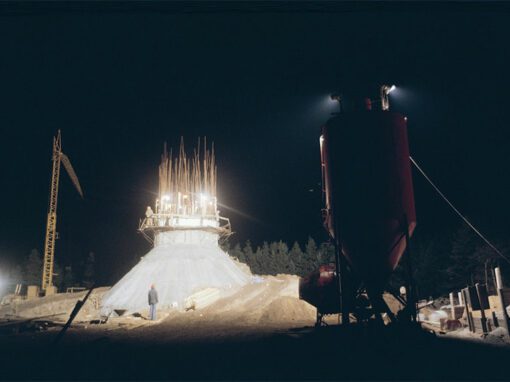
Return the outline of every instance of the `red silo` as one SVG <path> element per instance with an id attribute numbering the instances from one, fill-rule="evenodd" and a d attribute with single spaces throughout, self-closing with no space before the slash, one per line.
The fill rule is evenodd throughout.
<path id="1" fill-rule="evenodd" d="M 381 290 L 390 275 L 397 265 L 406 247 L 406 229 L 412 235 L 416 222 L 406 122 L 402 115 L 388 111 L 362 111 L 342 113 L 330 119 L 322 129 L 321 142 L 321 156 L 325 197 L 324 223 L 331 236 L 337 241 L 343 255 L 348 261 L 352 268 L 366 284 Z"/>

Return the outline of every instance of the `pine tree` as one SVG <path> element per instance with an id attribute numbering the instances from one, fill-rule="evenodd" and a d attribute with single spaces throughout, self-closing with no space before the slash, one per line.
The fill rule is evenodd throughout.
<path id="1" fill-rule="evenodd" d="M 95 281 L 95 256 L 94 252 L 89 252 L 89 253 L 85 262 L 83 277 L 83 286 L 87 288 L 91 288 L 94 285 Z"/>
<path id="2" fill-rule="evenodd" d="M 417 235 L 411 243 L 410 251 L 414 278 L 417 293 L 419 298 L 437 297 L 450 292 L 448 284 L 449 276 L 446 271 L 448 264 L 451 248 L 450 236 L 444 235 L 437 235 L 431 238 L 422 238 Z M 396 275 L 399 280 L 398 288 L 404 281 L 406 276 L 406 272 L 403 266 L 399 265 Z"/>
<path id="3" fill-rule="evenodd" d="M 289 252 L 289 261 L 291 261 L 294 268 L 294 273 L 300 276 L 304 276 L 303 269 L 303 258 L 304 256 L 300 246 L 298 242 L 296 241 L 295 241 L 290 251 Z"/>
<path id="4" fill-rule="evenodd" d="M 270 247 L 268 243 L 264 241 L 261 247 L 258 247 L 255 255 L 255 260 L 253 265 L 254 273 L 257 274 L 271 274 L 273 269 L 273 265 L 271 262 L 271 258 Z"/>
<path id="5" fill-rule="evenodd" d="M 324 242 L 320 244 L 318 257 L 320 265 L 321 264 L 327 264 L 335 262 L 335 248 L 333 244 L 329 242 Z"/>
<path id="6" fill-rule="evenodd" d="M 317 246 L 315 240 L 311 237 L 309 237 L 306 246 L 305 244 L 304 260 L 304 264 L 303 271 L 307 274 L 315 270 L 319 267 L 320 263 L 319 262 Z"/>
<path id="7" fill-rule="evenodd" d="M 233 248 L 231 248 L 229 252 L 228 252 L 230 256 L 238 260 L 238 261 L 245 262 L 244 260 L 244 256 L 243 252 L 239 243 L 236 243 Z"/>
<path id="8" fill-rule="evenodd" d="M 41 255 L 38 250 L 34 248 L 31 251 L 24 265 L 24 280 L 27 285 L 41 285 L 42 279 L 42 269 L 43 261 Z"/>
<path id="9" fill-rule="evenodd" d="M 76 286 L 75 283 L 75 277 L 72 268 L 73 267 L 69 265 L 64 267 L 63 278 L 63 288 L 64 290 L 68 288 Z"/>
<path id="10" fill-rule="evenodd" d="M 9 269 L 8 275 L 10 284 L 15 285 L 21 283 L 23 283 L 23 271 L 22 267 L 18 264 Z"/>
<path id="11" fill-rule="evenodd" d="M 63 277 L 62 270 L 59 264 L 55 262 L 54 264 L 53 275 L 53 285 L 57 287 L 57 290 L 61 290 L 62 288 Z"/>
<path id="12" fill-rule="evenodd" d="M 255 259 L 255 257 L 251 243 L 248 239 L 243 248 L 243 258 L 244 258 L 247 265 L 252 269 Z"/>
<path id="13" fill-rule="evenodd" d="M 228 239 L 224 240 L 221 240 L 219 244 L 219 245 L 223 252 L 228 253 L 230 252 L 230 243 Z"/>
<path id="14" fill-rule="evenodd" d="M 454 289 L 461 288 L 472 283 L 475 271 L 478 265 L 474 255 L 478 243 L 476 236 L 472 233 L 470 229 L 464 222 L 461 227 L 457 230 L 453 236 L 448 264 L 446 268 L 446 274 L 448 278 L 446 285 L 449 289 Z"/>
<path id="15" fill-rule="evenodd" d="M 270 246 L 270 255 L 272 267 L 272 272 L 271 274 L 275 275 L 281 273 L 288 273 L 289 269 L 289 265 L 288 248 L 287 244 L 282 241 L 277 242 L 272 242 Z"/>

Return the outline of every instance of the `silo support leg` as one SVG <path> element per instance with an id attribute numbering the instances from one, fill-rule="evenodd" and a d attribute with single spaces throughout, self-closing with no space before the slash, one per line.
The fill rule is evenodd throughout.
<path id="1" fill-rule="evenodd" d="M 408 312 L 408 316 L 412 322 L 416 322 L 417 313 L 416 304 L 416 293 L 414 280 L 413 273 L 412 262 L 412 258 L 410 248 L 410 243 L 408 230 L 406 228 L 406 243 L 405 256 L 406 270 L 407 276 L 406 295 L 407 303 L 405 308 Z"/>
<path id="2" fill-rule="evenodd" d="M 339 256 L 340 274 L 340 281 L 341 303 L 342 325 L 346 326 L 350 324 L 350 313 L 351 309 L 349 295 L 351 292 L 348 287 L 347 276 L 347 272 L 346 261 L 343 256 Z"/>
<path id="3" fill-rule="evenodd" d="M 386 303 L 383 298 L 382 293 L 375 293 L 367 288 L 367 293 L 371 303 L 373 309 L 375 313 L 376 320 L 382 320 L 381 316 L 380 316 L 383 312 L 387 314 L 391 322 L 396 322 L 395 316 Z"/>

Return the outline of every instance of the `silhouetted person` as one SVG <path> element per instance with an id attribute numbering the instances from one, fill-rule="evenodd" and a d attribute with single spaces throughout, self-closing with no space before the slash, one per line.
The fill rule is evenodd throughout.
<path id="1" fill-rule="evenodd" d="M 156 320 L 156 305 L 158 302 L 158 295 L 154 285 L 155 284 L 151 285 L 151 288 L 148 293 L 148 301 L 150 308 L 150 320 Z"/>

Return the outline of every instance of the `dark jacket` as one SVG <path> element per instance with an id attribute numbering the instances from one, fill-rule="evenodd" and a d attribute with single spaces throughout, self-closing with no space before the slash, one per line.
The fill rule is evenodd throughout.
<path id="1" fill-rule="evenodd" d="M 148 295 L 148 301 L 149 305 L 155 304 L 158 303 L 158 295 L 156 290 L 154 289 L 150 289 Z"/>

